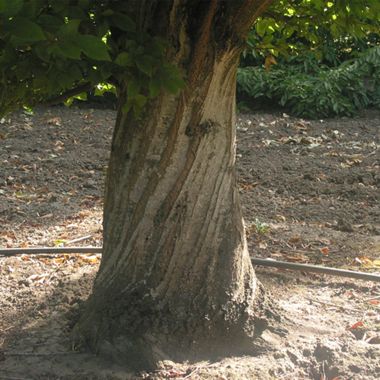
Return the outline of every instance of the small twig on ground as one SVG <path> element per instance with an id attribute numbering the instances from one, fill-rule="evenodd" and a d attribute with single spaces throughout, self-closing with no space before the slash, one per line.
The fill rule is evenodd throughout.
<path id="1" fill-rule="evenodd" d="M 3 329 L 0 330 L 3 332 L 7 331 L 13 328 L 14 327 L 16 326 L 11 326 L 13 325 L 7 327 Z"/>
<path id="2" fill-rule="evenodd" d="M 28 378 L 18 377 L 10 376 L 12 377 L 8 376 L 1 376 L 0 374 L 0 380 L 28 380 Z"/>
<path id="3" fill-rule="evenodd" d="M 378 296 L 374 296 L 363 300 L 366 302 L 373 300 L 375 300 L 380 299 L 380 295 Z"/>
<path id="4" fill-rule="evenodd" d="M 185 376 L 184 375 L 183 379 L 187 379 L 189 378 L 197 372 L 201 367 L 197 367 L 194 369 L 189 373 Z"/>
<path id="5" fill-rule="evenodd" d="M 219 363 L 211 363 L 204 365 L 200 365 L 198 366 L 194 369 L 188 374 L 184 377 L 182 378 L 185 379 L 189 378 L 193 375 L 199 371 L 206 368 L 219 367 L 221 367 L 221 364 Z"/>
<path id="6" fill-rule="evenodd" d="M 53 277 L 61 268 L 59 265 L 50 275 L 47 280 L 48 281 L 50 282 Z"/>
<path id="7" fill-rule="evenodd" d="M 16 225 L 16 229 L 17 229 L 26 222 L 26 220 L 25 218 L 22 222 Z"/>
<path id="8" fill-rule="evenodd" d="M 81 242 L 89 239 L 93 236 L 92 235 L 89 235 L 85 236 L 71 240 L 70 240 L 66 242 L 65 241 L 65 245 L 70 244 Z"/>
<path id="9" fill-rule="evenodd" d="M 338 309 L 344 308 L 344 309 L 352 311 L 361 311 L 358 309 L 342 305 L 337 305 L 329 302 L 323 301 L 322 301 L 315 299 L 307 297 L 304 298 L 310 301 L 310 302 L 314 302 L 331 307 Z"/>

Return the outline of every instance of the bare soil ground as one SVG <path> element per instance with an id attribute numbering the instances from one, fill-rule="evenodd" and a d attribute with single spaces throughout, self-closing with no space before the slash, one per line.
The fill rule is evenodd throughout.
<path id="1" fill-rule="evenodd" d="M 0 379 L 255 379 L 380 379 L 380 287 L 377 283 L 261 268 L 257 268 L 257 275 L 276 300 L 282 315 L 283 330 L 266 331 L 257 342 L 257 355 L 253 357 L 223 358 L 214 362 L 182 363 L 164 362 L 156 372 L 137 374 L 90 354 L 73 351 L 70 342 L 70 330 L 82 303 L 88 297 L 100 258 L 93 255 L 27 256 L 4 257 L 0 257 Z M 252 256 L 323 265 L 380 273 L 380 201 L 379 144 L 380 112 L 368 111 L 357 118 L 307 121 L 280 114 L 241 115 L 238 121 L 238 164 L 239 184 Z M 115 115 L 114 111 L 55 107 L 37 110 L 33 116 L 20 112 L 0 122 L 0 247 L 15 247 L 89 245 L 101 246 L 103 183 Z"/>

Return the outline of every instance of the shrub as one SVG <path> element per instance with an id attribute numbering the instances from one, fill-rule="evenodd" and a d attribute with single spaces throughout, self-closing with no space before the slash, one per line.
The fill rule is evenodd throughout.
<path id="1" fill-rule="evenodd" d="M 347 61 L 336 67 L 331 68 L 324 65 L 320 65 L 315 57 L 308 55 L 291 59 L 285 64 L 273 65 L 268 71 L 260 67 L 248 67 L 240 68 L 238 72 L 238 97 L 249 102 L 245 105 L 255 103 L 277 105 L 283 107 L 293 114 L 299 116 L 313 118 L 332 116 L 350 116 L 359 110 L 371 106 L 380 107 L 380 45 L 368 50 L 358 58 Z"/>

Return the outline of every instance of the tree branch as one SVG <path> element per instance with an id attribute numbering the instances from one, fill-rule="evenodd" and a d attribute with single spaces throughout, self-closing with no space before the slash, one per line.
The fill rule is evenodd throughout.
<path id="1" fill-rule="evenodd" d="M 244 0 L 237 11 L 234 17 L 232 22 L 235 27 L 236 32 L 241 38 L 245 37 L 251 27 L 255 19 L 256 19 L 264 13 L 274 0 Z M 238 4 L 235 5 L 238 6 Z"/>
<path id="2" fill-rule="evenodd" d="M 43 103 L 46 106 L 50 106 L 58 104 L 63 102 L 69 98 L 73 96 L 77 95 L 83 92 L 87 92 L 93 88 L 94 86 L 92 83 L 88 82 L 82 84 L 59 95 L 50 99 Z"/>

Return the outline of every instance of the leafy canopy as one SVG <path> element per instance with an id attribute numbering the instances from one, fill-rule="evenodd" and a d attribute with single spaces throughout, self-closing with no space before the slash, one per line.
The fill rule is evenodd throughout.
<path id="1" fill-rule="evenodd" d="M 79 0 L 0 0 L 0 115 L 25 105 L 30 106 L 48 101 L 58 96 L 75 94 L 75 89 L 84 90 L 97 86 L 98 93 L 120 88 L 123 83 L 127 83 L 124 111 L 132 110 L 138 115 L 148 98 L 155 97 L 162 90 L 176 92 L 183 84 L 177 68 L 165 61 L 165 41 L 140 31 L 134 20 L 128 16 L 128 2 L 108 0 L 101 1 Z"/>
<path id="2" fill-rule="evenodd" d="M 250 56 L 254 59 L 261 56 L 265 57 L 269 55 L 287 57 L 302 54 L 306 51 L 310 52 L 319 58 L 334 64 L 339 63 L 339 56 L 343 49 L 349 49 L 353 46 L 357 46 L 359 41 L 365 41 L 367 45 L 374 46 L 379 42 L 380 22 L 380 1 L 374 0 L 276 0 L 272 5 L 256 22 L 248 38 L 245 56 Z"/>

